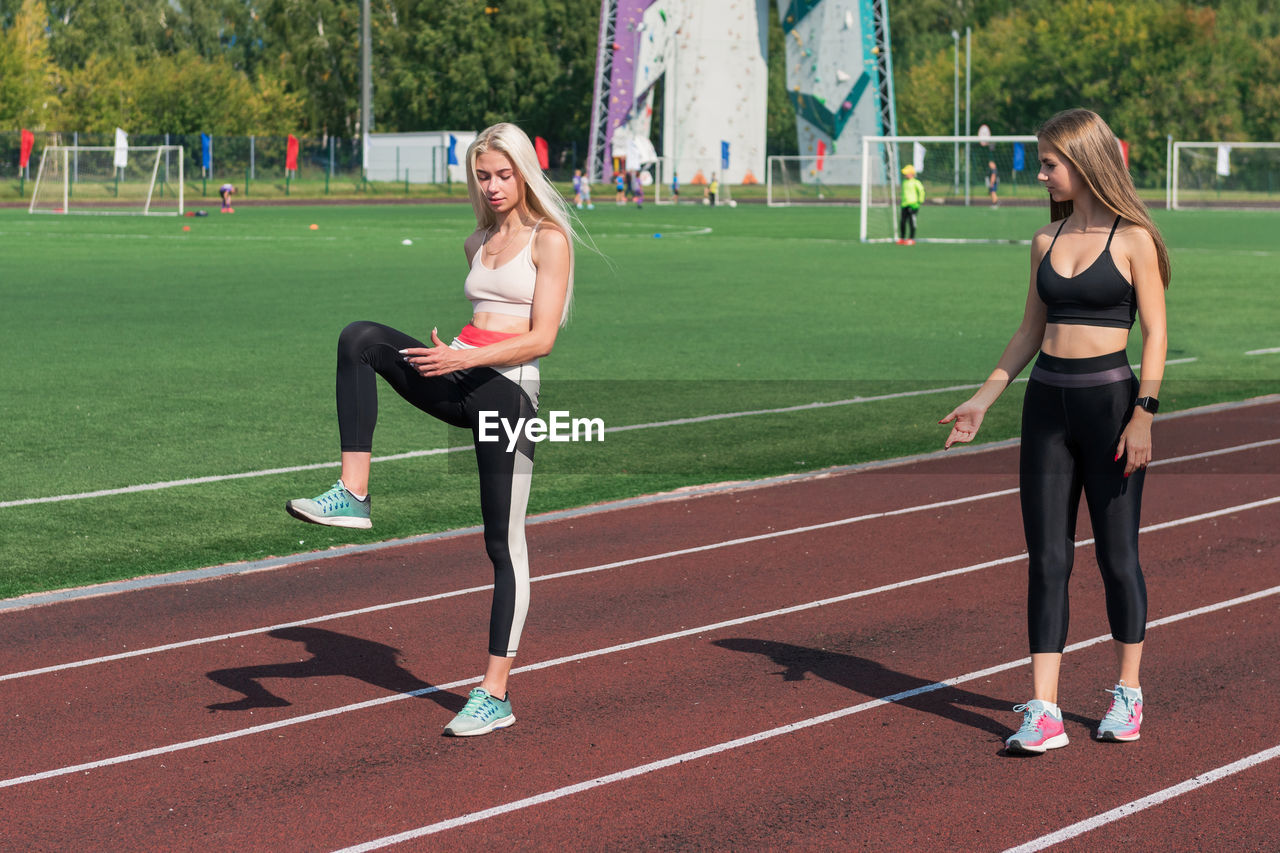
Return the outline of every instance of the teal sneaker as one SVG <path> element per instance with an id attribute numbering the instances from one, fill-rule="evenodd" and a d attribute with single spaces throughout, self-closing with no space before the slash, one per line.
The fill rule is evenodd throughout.
<path id="1" fill-rule="evenodd" d="M 369 495 L 362 501 L 355 498 L 339 480 L 330 490 L 314 499 L 289 500 L 286 504 L 286 511 L 294 517 L 307 522 L 324 525 L 351 528 L 367 529 L 371 527 L 370 506 Z"/>
<path id="2" fill-rule="evenodd" d="M 512 725 L 515 721 L 510 700 L 509 691 L 507 698 L 500 700 L 490 695 L 486 690 L 477 687 L 471 690 L 466 705 L 459 713 L 444 729 L 445 735 L 460 736 L 477 736 Z"/>
<path id="3" fill-rule="evenodd" d="M 1033 698 L 1030 702 L 1015 706 L 1014 710 L 1024 713 L 1022 725 L 1019 730 L 1005 741 L 1006 749 L 1009 753 L 1042 754 L 1048 750 L 1066 746 L 1068 742 L 1061 713 L 1057 706 Z"/>
<path id="4" fill-rule="evenodd" d="M 1096 736 L 1099 741 L 1128 742 L 1139 740 L 1143 715 L 1143 700 L 1141 688 L 1129 688 L 1122 682 L 1113 689 L 1104 691 L 1112 695 L 1113 700 L 1107 713 L 1099 724 Z"/>

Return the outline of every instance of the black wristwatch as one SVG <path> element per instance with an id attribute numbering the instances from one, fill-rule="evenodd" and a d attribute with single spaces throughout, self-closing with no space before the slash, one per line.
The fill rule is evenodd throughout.
<path id="1" fill-rule="evenodd" d="M 1149 396 L 1136 398 L 1135 405 L 1136 406 L 1153 415 L 1157 413 L 1159 406 L 1159 402 L 1157 398 Z"/>

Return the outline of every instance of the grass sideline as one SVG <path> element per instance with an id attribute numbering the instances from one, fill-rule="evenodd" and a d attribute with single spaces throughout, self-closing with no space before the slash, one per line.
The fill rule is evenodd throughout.
<path id="1" fill-rule="evenodd" d="M 336 461 L 332 353 L 337 333 L 351 319 L 377 319 L 425 335 L 436 325 L 446 340 L 467 320 L 461 242 L 474 223 L 466 205 L 262 207 L 241 203 L 236 214 L 203 219 L 30 216 L 19 210 L 0 210 L 0 290 L 5 306 L 0 327 L 11 347 L 0 381 L 5 479 L 0 502 Z M 972 384 L 984 379 L 1018 320 L 1028 280 L 1026 246 L 862 245 L 856 241 L 857 210 L 809 208 L 616 207 L 602 200 L 582 218 L 604 257 L 580 250 L 575 317 L 544 364 L 543 409 L 602 418 L 608 427 Z M 298 524 L 281 511 L 286 498 L 316 495 L 337 479 L 336 467 L 104 497 L 0 508 L 0 597 L 469 526 L 479 521 L 473 459 L 464 452 L 376 464 L 374 530 L 364 533 Z M 936 449 L 944 432 L 935 422 L 967 393 L 960 391 L 608 434 L 603 444 L 540 445 L 530 510 L 540 512 L 701 483 L 791 473 Z M 1173 253 L 1170 359 L 1197 359 L 1170 368 L 1161 404 L 1174 409 L 1273 392 L 1280 388 L 1280 356 L 1245 356 L 1245 351 L 1280 346 L 1271 213 L 1189 211 L 1157 215 Z M 384 390 L 375 450 L 378 456 L 466 444 L 470 440 L 433 422 Z M 1023 238 L 1047 218 L 1046 210 L 937 208 L 921 224 L 955 232 L 997 225 Z M 990 412 L 983 439 L 1016 435 L 1020 395 L 1014 389 Z"/>

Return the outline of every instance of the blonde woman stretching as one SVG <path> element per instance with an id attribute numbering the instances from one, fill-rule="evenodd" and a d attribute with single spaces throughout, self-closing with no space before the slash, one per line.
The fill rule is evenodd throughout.
<path id="1" fill-rule="evenodd" d="M 1082 489 L 1090 512 L 1119 672 L 1110 708 L 1095 732 L 1100 741 L 1138 740 L 1144 707 L 1139 674 L 1147 610 L 1146 589 L 1138 557 L 1138 533 L 1144 472 L 1152 457 L 1151 427 L 1165 364 L 1167 339 L 1164 293 L 1171 277 L 1167 251 L 1121 160 L 1117 140 L 1100 117 L 1086 110 L 1072 110 L 1055 115 L 1038 131 L 1039 179 L 1050 195 L 1051 223 L 1035 233 L 1031 251 L 1031 284 L 1022 321 L 990 377 L 973 396 L 940 421 L 954 424 L 944 446 L 973 440 L 987 409 L 1039 351 L 1024 398 L 1020 469 L 1021 506 L 1029 556 L 1028 621 L 1033 680 L 1031 700 L 1014 708 L 1024 714 L 1021 728 L 1005 742 L 1009 752 L 1039 753 L 1068 744 L 1057 697 L 1059 669 L 1068 629 L 1068 581 L 1073 562 L 1076 516 Z M 1142 332 L 1141 382 L 1135 378 L 1126 358 L 1126 344 L 1136 313 Z"/>
<path id="2" fill-rule="evenodd" d="M 377 415 L 377 375 L 409 403 L 451 425 L 472 429 L 478 463 L 485 546 L 495 571 L 486 672 L 461 712 L 445 727 L 445 733 L 458 736 L 481 735 L 514 723 L 507 683 L 527 613 L 529 594 L 529 570 L 524 528 L 534 447 L 523 430 L 512 452 L 501 428 L 488 433 L 504 435 L 501 441 L 481 441 L 480 420 L 484 414 L 491 425 L 499 419 L 511 425 L 537 415 L 540 358 L 550 353 L 569 311 L 573 282 L 573 234 L 565 203 L 539 168 L 534 148 L 523 130 L 504 122 L 482 131 L 466 152 L 468 189 L 478 225 L 463 245 L 470 269 L 463 290 L 473 307 L 471 322 L 446 346 L 432 329 L 431 346 L 385 325 L 364 321 L 346 326 L 338 341 L 337 401 L 342 467 L 339 483 L 318 498 L 288 501 L 285 509 L 296 518 L 318 524 L 358 528 L 370 528 L 369 480 L 373 434 Z"/>

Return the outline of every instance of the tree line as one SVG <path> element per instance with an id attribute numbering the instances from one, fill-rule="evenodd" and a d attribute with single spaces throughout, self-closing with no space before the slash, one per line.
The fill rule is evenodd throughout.
<path id="1" fill-rule="evenodd" d="M 1077 105 L 1096 109 L 1131 146 L 1132 162 L 1140 174 L 1162 170 L 1165 134 L 1187 139 L 1280 139 L 1280 0 L 889 0 L 899 133 L 940 134 L 952 132 L 954 54 L 952 32 L 972 28 L 972 122 L 1000 133 L 1030 133 L 1053 112 Z M 359 128 L 360 0 L 0 0 L 0 127 L 108 132 L 118 125 L 134 133 L 301 134 L 353 137 Z M 599 0 L 371 0 L 374 131 L 478 128 L 499 120 L 514 120 L 563 149 L 587 144 L 598 30 Z M 795 118 L 786 90 L 783 40 L 774 5 L 770 3 L 769 153 L 796 153 Z"/>

